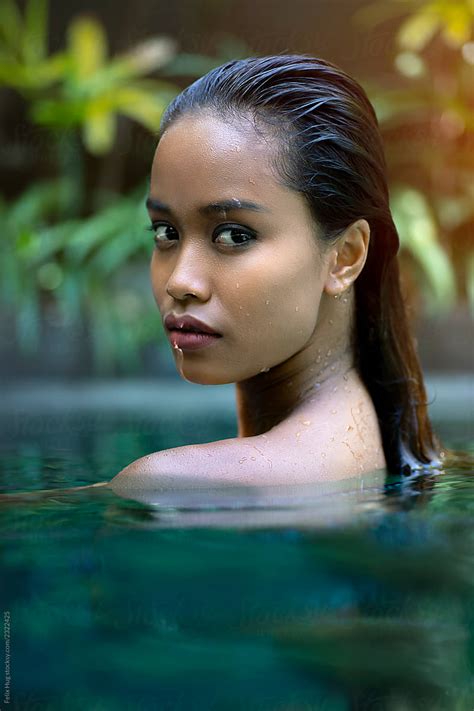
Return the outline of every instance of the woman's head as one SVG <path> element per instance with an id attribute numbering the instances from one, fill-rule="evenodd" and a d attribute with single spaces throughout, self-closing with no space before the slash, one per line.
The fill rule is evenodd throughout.
<path id="1" fill-rule="evenodd" d="M 207 302 L 211 273 L 217 280 L 225 262 L 228 307 L 250 314 L 250 323 L 242 320 L 241 344 L 248 342 L 247 352 L 232 350 L 235 379 L 250 377 L 307 347 L 318 328 L 326 330 L 327 342 L 345 349 L 345 338 L 350 327 L 355 363 L 371 395 L 378 414 L 387 462 L 395 469 L 402 465 L 410 452 L 421 462 L 429 461 L 434 443 L 426 413 L 422 376 L 408 331 L 400 291 L 397 259 L 398 237 L 390 211 L 383 147 L 374 111 L 361 85 L 330 62 L 304 55 L 280 55 L 227 62 L 192 84 L 171 103 L 163 116 L 151 184 L 159 186 L 159 201 L 175 208 L 189 233 L 198 233 L 210 216 L 198 214 L 197 206 L 203 206 L 209 196 L 250 199 L 264 208 L 260 211 L 220 212 L 220 224 L 252 225 L 245 238 L 240 235 L 246 230 L 219 229 L 221 247 L 190 240 L 180 253 L 181 268 L 165 280 L 166 258 L 155 264 L 154 292 L 160 308 L 173 307 L 161 291 L 165 282 L 169 297 L 180 299 L 196 289 L 202 304 Z M 244 331 L 248 329 L 262 336 L 258 349 Z M 207 272 L 192 270 L 193 260 L 200 256 Z M 253 229 L 267 238 L 251 243 Z M 247 241 L 246 247 L 225 247 L 235 241 Z M 213 318 L 212 303 L 208 301 L 207 317 Z M 339 311 L 334 310 L 334 298 L 339 298 Z M 225 324 L 214 323 L 212 327 L 225 329 Z M 284 324 L 286 338 L 278 337 Z M 216 351 L 225 345 L 216 341 Z M 170 233 L 162 226 L 160 234 Z"/>
<path id="2" fill-rule="evenodd" d="M 152 285 L 162 316 L 189 314 L 199 318 L 223 336 L 212 348 L 187 352 L 182 369 L 186 378 L 194 382 L 217 384 L 245 381 L 282 363 L 278 376 L 280 381 L 294 368 L 297 353 L 300 367 L 315 362 L 323 366 L 326 359 L 321 356 L 321 344 L 337 358 L 337 349 L 350 350 L 351 312 L 348 295 L 336 302 L 332 297 L 345 293 L 362 268 L 366 257 L 369 234 L 368 224 L 361 221 L 337 242 L 341 261 L 349 248 L 344 269 L 335 272 L 335 251 L 327 248 L 305 198 L 300 192 L 284 185 L 272 167 L 275 155 L 274 142 L 262 137 L 247 120 L 235 117 L 229 122 L 206 110 L 199 110 L 174 121 L 160 139 L 152 170 L 149 206 L 155 229 L 156 248 L 151 265 Z"/>
<path id="3" fill-rule="evenodd" d="M 375 112 L 362 87 L 352 78 L 330 62 L 305 55 L 276 55 L 272 56 L 231 61 L 213 70 L 186 89 L 169 105 L 162 119 L 160 137 L 180 117 L 206 112 L 229 124 L 247 123 L 273 148 L 272 165 L 276 180 L 305 197 L 314 219 L 322 229 L 319 236 L 323 244 L 330 242 L 353 222 L 362 217 L 370 221 L 373 232 L 369 254 L 377 252 L 383 263 L 397 252 L 399 243 L 397 233 L 390 213 L 384 153 Z M 378 226 L 382 233 L 378 240 L 374 232 Z"/>

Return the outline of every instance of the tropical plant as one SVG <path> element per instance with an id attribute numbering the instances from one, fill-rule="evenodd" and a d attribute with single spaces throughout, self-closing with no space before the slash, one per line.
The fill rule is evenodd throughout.
<path id="1" fill-rule="evenodd" d="M 400 23 L 392 46 L 395 86 L 382 86 L 372 80 L 362 82 L 374 105 L 381 126 L 390 172 L 391 205 L 402 242 L 402 256 L 410 255 L 417 282 L 421 281 L 425 311 L 436 313 L 449 310 L 457 300 L 466 298 L 474 309 L 474 254 L 470 240 L 474 225 L 474 83 L 473 0 L 387 0 L 383 3 L 374 2 L 359 9 L 354 16 L 355 23 L 377 31 L 384 22 L 398 19 Z"/>
<path id="2" fill-rule="evenodd" d="M 63 178 L 31 186 L 11 205 L 2 204 L 0 211 L 0 222 L 5 246 L 0 272 L 2 302 L 15 312 L 19 345 L 23 352 L 33 352 L 39 344 L 43 309 L 54 307 L 59 321 L 66 325 L 86 323 L 91 334 L 94 359 L 98 372 L 107 372 L 115 364 L 125 372 L 140 367 L 139 351 L 142 345 L 156 339 L 160 332 L 159 321 L 149 288 L 145 262 L 151 251 L 150 233 L 145 230 L 146 214 L 144 208 L 145 184 L 125 197 L 116 198 L 91 217 L 57 220 L 69 203 L 75 191 L 75 185 Z M 128 284 L 133 264 L 144 278 L 132 287 Z M 122 268 L 128 264 L 128 279 Z"/>
<path id="3" fill-rule="evenodd" d="M 0 263 L 0 292 L 3 304 L 14 313 L 18 345 L 23 353 L 34 352 L 41 338 L 41 325 L 46 311 L 56 310 L 58 319 L 62 324 L 85 323 L 90 331 L 95 365 L 98 372 L 109 372 L 116 364 L 123 372 L 139 369 L 141 346 L 155 340 L 162 331 L 145 272 L 151 244 L 150 235 L 144 228 L 147 220 L 144 204 L 146 185 L 142 184 L 125 196 L 91 189 L 86 184 L 84 168 L 86 153 L 104 161 L 116 145 L 118 115 L 132 119 L 152 134 L 156 132 L 163 110 L 180 89 L 164 76 L 196 76 L 218 65 L 235 53 L 245 54 L 248 48 L 228 37 L 223 39 L 216 57 L 178 53 L 175 42 L 167 37 L 152 37 L 122 55 L 108 58 L 107 37 L 101 24 L 91 17 L 81 16 L 72 20 L 67 30 L 67 47 L 62 51 L 48 56 L 47 46 L 48 0 L 28 0 L 23 16 L 13 0 L 2 0 L 0 7 L 0 82 L 22 95 L 29 109 L 30 120 L 48 131 L 55 149 L 57 178 L 33 184 L 11 203 L 0 199 L 0 226 L 3 243 L 3 257 Z M 132 288 L 128 285 L 134 269 L 144 276 Z M 159 69 L 160 78 L 143 78 Z"/>
<path id="4" fill-rule="evenodd" d="M 47 56 L 47 0 L 29 0 L 23 19 L 13 0 L 4 0 L 0 6 L 0 26 L 4 27 L 0 40 L 0 81 L 22 93 L 29 102 L 32 121 L 53 129 L 80 129 L 86 150 L 100 156 L 112 148 L 115 140 L 117 115 L 122 114 L 133 119 L 152 131 L 156 130 L 162 111 L 177 91 L 177 86 L 164 80 L 144 79 L 144 75 L 160 69 L 172 59 L 176 52 L 176 43 L 168 37 L 155 37 L 148 39 L 125 54 L 109 59 L 106 34 L 101 24 L 92 17 L 82 16 L 73 19 L 68 28 L 66 50 Z"/>

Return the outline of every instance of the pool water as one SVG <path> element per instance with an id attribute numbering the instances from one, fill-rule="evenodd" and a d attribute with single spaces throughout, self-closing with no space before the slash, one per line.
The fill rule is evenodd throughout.
<path id="1" fill-rule="evenodd" d="M 149 503 L 118 497 L 106 488 L 48 495 L 39 499 L 1 501 L 1 602 L 9 620 L 10 666 L 10 705 L 11 709 L 118 710 L 213 710 L 324 711 L 440 709 L 474 710 L 474 476 L 472 466 L 473 443 L 467 428 L 438 425 L 445 444 L 463 452 L 444 469 L 413 480 L 385 478 L 379 474 L 343 483 L 333 492 L 307 488 L 254 493 L 238 489 L 233 496 L 214 491 L 199 500 L 188 498 Z M 1 419 L 1 493 L 73 486 L 109 479 L 129 462 L 153 450 L 236 435 L 234 420 L 208 417 L 187 422 L 83 414 L 79 416 L 49 416 Z"/>

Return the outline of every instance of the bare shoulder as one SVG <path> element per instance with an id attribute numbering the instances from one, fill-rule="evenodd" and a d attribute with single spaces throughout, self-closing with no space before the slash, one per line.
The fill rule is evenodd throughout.
<path id="1" fill-rule="evenodd" d="M 312 475 L 325 480 L 344 478 L 384 468 L 386 465 L 376 411 L 370 396 L 360 381 L 354 381 L 352 387 L 316 400 L 314 404 L 305 405 L 268 433 L 269 444 L 275 453 L 293 452 L 293 458 L 297 457 L 300 466 L 307 470 L 312 470 Z"/>
<path id="2" fill-rule="evenodd" d="M 341 479 L 384 468 L 385 464 L 376 415 L 370 398 L 364 389 L 341 393 L 302 407 L 266 433 L 254 436 L 232 438 L 201 444 L 183 446 L 152 453 L 133 462 L 110 481 L 111 489 L 121 494 L 129 488 L 166 490 L 206 488 L 230 485 L 239 486 L 294 485 Z"/>

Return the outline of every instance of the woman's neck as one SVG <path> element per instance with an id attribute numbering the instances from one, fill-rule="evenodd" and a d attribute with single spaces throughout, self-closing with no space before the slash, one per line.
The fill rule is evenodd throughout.
<path id="1" fill-rule="evenodd" d="M 327 400 L 328 394 L 344 387 L 349 373 L 354 368 L 351 329 L 354 304 L 352 294 L 338 300 L 326 297 L 321 300 L 317 324 L 311 338 L 304 348 L 287 360 L 271 369 L 236 384 L 236 399 L 238 422 L 238 437 L 248 437 L 264 433 L 285 419 L 298 408 L 310 402 L 317 406 L 318 400 Z"/>

